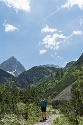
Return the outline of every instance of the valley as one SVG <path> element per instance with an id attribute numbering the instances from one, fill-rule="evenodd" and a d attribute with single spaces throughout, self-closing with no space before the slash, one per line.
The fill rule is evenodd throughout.
<path id="1" fill-rule="evenodd" d="M 21 123 L 24 125 L 35 124 L 41 117 L 40 99 L 45 98 L 46 98 L 47 102 L 47 107 L 51 107 L 51 109 L 49 109 L 48 113 L 49 117 L 50 115 L 49 111 L 55 109 L 55 113 L 58 109 L 59 110 L 59 115 L 62 113 L 64 117 L 58 118 L 58 122 L 56 116 L 53 120 L 56 119 L 54 122 L 51 119 L 52 124 L 57 125 L 59 125 L 59 121 L 63 121 L 69 125 L 81 125 L 82 121 L 83 109 L 83 54 L 82 54 L 77 61 L 68 64 L 68 68 L 67 66 L 63 68 L 59 67 L 53 67 L 45 65 L 32 67 L 31 69 L 23 71 L 20 75 L 16 77 L 1 69 L 0 70 L 0 101 L 1 99 L 0 108 L 0 124 L 3 125 L 12 125 L 10 124 L 17 125 L 21 125 Z"/>

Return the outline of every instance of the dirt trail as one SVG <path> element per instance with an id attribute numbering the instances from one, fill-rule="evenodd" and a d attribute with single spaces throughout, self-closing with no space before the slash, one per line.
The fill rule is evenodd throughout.
<path id="1" fill-rule="evenodd" d="M 52 125 L 54 120 L 61 115 L 56 114 L 53 114 L 50 116 L 49 117 L 45 122 L 40 122 L 33 124 L 36 125 Z"/>

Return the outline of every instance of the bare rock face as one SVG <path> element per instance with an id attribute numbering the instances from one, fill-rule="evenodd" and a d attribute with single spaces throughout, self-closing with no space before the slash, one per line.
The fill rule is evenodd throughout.
<path id="1" fill-rule="evenodd" d="M 13 56 L 11 57 L 2 63 L 0 65 L 0 69 L 1 69 L 11 74 L 16 77 L 21 74 L 21 73 L 25 71 L 25 69 L 23 65 Z"/>

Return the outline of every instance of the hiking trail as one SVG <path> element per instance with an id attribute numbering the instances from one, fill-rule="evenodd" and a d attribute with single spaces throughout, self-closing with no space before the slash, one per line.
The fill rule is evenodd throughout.
<path id="1" fill-rule="evenodd" d="M 45 122 L 38 122 L 33 125 L 53 125 L 53 121 L 58 117 L 60 117 L 60 115 L 58 114 L 51 114 L 47 119 Z"/>

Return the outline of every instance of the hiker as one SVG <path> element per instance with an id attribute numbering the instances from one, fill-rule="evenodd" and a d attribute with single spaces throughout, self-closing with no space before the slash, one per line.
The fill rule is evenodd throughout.
<path id="1" fill-rule="evenodd" d="M 46 99 L 42 99 L 40 102 L 40 104 L 42 112 L 43 121 L 47 120 L 46 115 Z"/>

